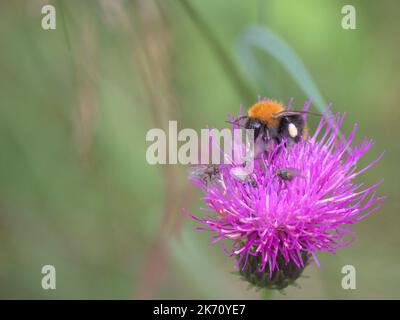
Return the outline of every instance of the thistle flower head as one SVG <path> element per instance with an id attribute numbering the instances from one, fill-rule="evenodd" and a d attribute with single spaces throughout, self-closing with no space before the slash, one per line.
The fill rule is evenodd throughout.
<path id="1" fill-rule="evenodd" d="M 357 176 L 369 169 L 378 161 L 380 157 L 365 167 L 360 169 L 357 164 L 359 160 L 372 146 L 372 142 L 365 139 L 357 144 L 354 140 L 357 126 L 348 134 L 340 134 L 340 128 L 346 115 L 331 115 L 327 114 L 322 117 L 314 134 L 308 138 L 287 148 L 283 143 L 275 145 L 254 160 L 254 169 L 246 179 L 239 179 L 232 173 L 237 167 L 236 163 L 219 165 L 219 175 L 209 183 L 199 178 L 192 181 L 203 191 L 207 214 L 201 217 L 192 217 L 204 225 L 196 229 L 211 231 L 213 239 L 212 243 L 221 242 L 224 249 L 229 255 L 237 257 L 237 264 L 241 272 L 248 280 L 252 277 L 265 280 L 265 274 L 271 279 L 294 265 L 300 273 L 311 256 L 317 264 L 316 251 L 327 251 L 332 252 L 349 244 L 355 237 L 349 226 L 364 218 L 379 208 L 383 201 L 383 196 L 377 196 L 376 188 L 382 181 L 370 186 L 366 186 L 354 181 Z M 299 173 L 290 179 L 282 179 L 279 175 L 280 170 L 289 168 Z M 262 286 L 268 286 L 267 280 Z"/>

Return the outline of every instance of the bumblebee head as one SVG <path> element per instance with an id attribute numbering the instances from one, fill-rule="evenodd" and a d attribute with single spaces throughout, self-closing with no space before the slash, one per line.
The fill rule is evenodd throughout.
<path id="1" fill-rule="evenodd" d="M 254 140 L 257 140 L 258 136 L 262 133 L 264 134 L 264 133 L 268 134 L 268 129 L 266 125 L 262 120 L 255 118 L 247 118 L 247 119 L 244 125 L 245 129 L 255 130 L 254 131 Z"/>

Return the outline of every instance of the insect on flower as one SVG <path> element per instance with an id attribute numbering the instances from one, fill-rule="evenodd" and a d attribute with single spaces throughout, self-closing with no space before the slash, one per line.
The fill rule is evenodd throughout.
<path id="1" fill-rule="evenodd" d="M 241 181 L 244 183 L 248 183 L 252 185 L 252 186 L 256 186 L 257 183 L 255 179 L 252 175 L 252 173 L 247 170 L 246 169 L 246 168 L 242 166 L 237 166 L 239 167 L 235 167 L 231 168 L 230 173 L 232 176 Z"/>
<path id="2" fill-rule="evenodd" d="M 294 282 L 309 262 L 314 261 L 319 265 L 316 252 L 326 251 L 333 252 L 348 245 L 355 237 L 349 227 L 375 211 L 383 204 L 384 197 L 377 195 L 376 189 L 384 179 L 370 186 L 353 181 L 359 175 L 373 167 L 379 160 L 383 154 L 367 166 L 360 169 L 358 163 L 360 159 L 373 145 L 369 139 L 355 143 L 356 124 L 349 134 L 340 134 L 340 128 L 346 116 L 326 114 L 321 118 L 314 134 L 308 138 L 296 140 L 289 132 L 289 126 L 286 126 L 288 138 L 296 142 L 289 148 L 284 148 L 286 141 L 282 138 L 268 152 L 264 152 L 255 160 L 251 177 L 258 183 L 251 187 L 233 174 L 234 164 L 224 164 L 219 166 L 219 179 L 213 184 L 204 184 L 201 178 L 192 180 L 202 191 L 208 213 L 201 217 L 191 216 L 203 225 L 196 229 L 210 231 L 213 235 L 213 243 L 222 242 L 225 251 L 236 258 L 240 274 L 255 286 L 281 289 Z M 272 131 L 264 126 L 262 130 L 269 132 L 270 136 Z M 306 102 L 303 112 L 310 105 Z"/>
<path id="3" fill-rule="evenodd" d="M 276 175 L 283 180 L 287 181 L 291 181 L 292 180 L 296 177 L 299 177 L 304 179 L 305 177 L 301 175 L 301 171 L 299 169 L 295 168 L 280 168 L 275 171 Z"/>
<path id="4" fill-rule="evenodd" d="M 218 165 L 212 164 L 208 164 L 210 165 L 201 165 L 193 166 L 189 168 L 189 179 L 194 179 L 198 178 L 205 182 L 205 183 L 213 181 L 214 179 L 218 177 L 219 173 L 219 169 Z"/>
<path id="5" fill-rule="evenodd" d="M 249 108 L 247 116 L 241 116 L 233 121 L 227 121 L 230 123 L 237 124 L 244 127 L 246 129 L 254 129 L 254 141 L 259 137 L 265 142 L 272 140 L 279 144 L 284 138 L 288 144 L 298 143 L 301 139 L 307 137 L 307 126 L 304 119 L 304 114 L 308 114 L 319 115 L 305 110 L 300 111 L 296 110 L 290 110 L 282 104 L 273 100 L 266 99 L 262 101 L 260 100 Z M 240 120 L 245 120 L 244 124 L 240 124 Z"/>

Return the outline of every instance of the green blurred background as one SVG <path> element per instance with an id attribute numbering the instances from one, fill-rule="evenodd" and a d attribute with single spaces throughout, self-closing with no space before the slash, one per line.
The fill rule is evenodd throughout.
<path id="1" fill-rule="evenodd" d="M 150 166 L 146 161 L 146 132 L 153 127 L 166 128 L 169 120 L 178 120 L 178 127 L 200 129 L 206 125 L 223 127 L 227 112 L 237 113 L 240 103 L 247 107 L 260 95 L 274 97 L 286 103 L 291 96 L 298 107 L 311 93 L 317 99 L 313 107 L 314 111 L 322 107 L 323 101 L 333 101 L 333 111 L 347 112 L 346 129 L 354 122 L 360 123 L 358 138 L 369 137 L 375 141 L 374 149 L 365 156 L 364 165 L 386 150 L 383 160 L 359 179 L 369 184 L 385 178 L 378 191 L 388 197 L 381 210 L 354 226 L 358 238 L 352 245 L 336 254 L 319 253 L 321 267 L 309 266 L 299 283 L 302 288 L 288 288 L 285 295 L 275 292 L 269 294 L 270 299 L 313 298 L 331 299 L 366 298 L 400 298 L 399 174 L 398 165 L 400 153 L 398 140 L 399 96 L 400 3 L 396 1 L 240 0 L 214 0 L 61 1 L 0 1 L 0 298 L 80 299 L 183 298 L 260 298 L 259 294 L 231 273 L 233 261 L 225 255 L 219 246 L 208 246 L 209 234 L 192 229 L 197 225 L 182 214 L 182 207 L 199 214 L 200 193 L 187 182 L 184 166 Z M 57 29 L 45 31 L 41 27 L 41 7 L 47 3 L 55 5 Z M 353 4 L 357 11 L 357 30 L 344 30 L 341 26 L 343 4 Z M 357 272 L 357 290 L 343 290 L 341 268 L 347 264 L 355 265 Z M 41 268 L 46 264 L 55 265 L 57 290 L 43 290 Z M 297 54 L 304 63 L 304 69 L 293 54 Z M 244 41 L 255 35 L 255 44 Z"/>

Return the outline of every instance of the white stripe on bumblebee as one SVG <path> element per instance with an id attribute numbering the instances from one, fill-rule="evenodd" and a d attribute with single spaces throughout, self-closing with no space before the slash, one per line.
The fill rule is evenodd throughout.
<path id="1" fill-rule="evenodd" d="M 298 130 L 294 123 L 289 123 L 288 128 L 288 132 L 290 136 L 290 137 L 294 138 L 297 137 L 298 133 Z"/>

